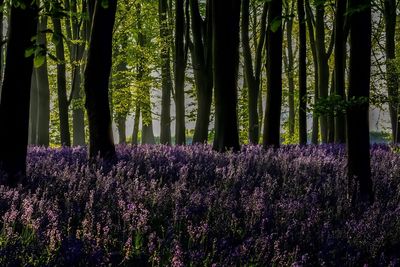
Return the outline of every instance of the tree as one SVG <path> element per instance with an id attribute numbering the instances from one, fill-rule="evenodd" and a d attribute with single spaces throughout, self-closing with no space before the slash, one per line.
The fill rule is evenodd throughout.
<path id="1" fill-rule="evenodd" d="M 48 75 L 47 54 L 46 56 L 47 44 L 46 36 L 47 24 L 47 16 L 42 15 L 39 21 L 38 25 L 37 44 L 38 46 L 36 58 L 40 61 L 40 66 L 35 68 L 38 93 L 38 109 L 37 142 L 38 145 L 47 147 L 49 144 L 49 137 L 50 115 L 50 92 Z"/>
<path id="2" fill-rule="evenodd" d="M 185 2 L 184 0 L 176 0 L 175 13 L 175 95 L 176 117 L 175 140 L 176 144 L 180 145 L 184 145 L 186 143 L 185 124 L 185 72 L 187 61 L 187 45 L 184 40 L 185 38 L 185 33 L 187 37 L 189 33 L 189 23 L 185 23 L 185 10 L 184 6 Z M 188 8 L 189 0 L 186 0 L 187 10 Z"/>
<path id="3" fill-rule="evenodd" d="M 96 1 L 89 45 L 87 62 L 85 72 L 85 82 L 84 84 L 86 96 L 86 101 L 85 105 L 88 113 L 90 142 L 89 151 L 90 157 L 93 158 L 99 155 L 104 158 L 112 158 L 115 154 L 112 131 L 108 92 L 109 84 L 109 77 L 112 64 L 112 36 L 117 4 L 117 0 L 113 1 L 108 1 L 106 6 L 103 1 Z"/>
<path id="4" fill-rule="evenodd" d="M 304 0 L 298 0 L 297 4 L 299 25 L 299 47 L 300 45 L 299 54 L 299 115 L 299 141 L 301 145 L 307 144 L 307 67 L 306 63 L 307 51 L 306 24 L 304 6 Z"/>
<path id="5" fill-rule="evenodd" d="M 26 169 L 26 160 L 28 136 L 29 120 L 30 91 L 33 65 L 33 53 L 26 51 L 33 51 L 32 37 L 36 35 L 38 10 L 36 3 L 29 0 L 21 1 L 25 8 L 15 4 L 11 5 L 6 62 L 0 107 L 0 124 L 2 128 L 0 132 L 0 165 L 7 175 L 7 184 L 13 186 L 24 180 Z"/>
<path id="6" fill-rule="evenodd" d="M 316 1 L 315 31 L 316 39 L 315 37 L 316 52 L 318 63 L 318 80 L 319 98 L 326 99 L 329 95 L 329 75 L 330 77 L 329 68 L 329 59 L 332 53 L 333 49 L 334 38 L 331 38 L 328 50 L 326 49 L 325 18 L 325 0 L 321 1 Z M 328 114 L 320 114 L 320 130 L 322 143 L 328 143 Z"/>
<path id="7" fill-rule="evenodd" d="M 296 1 L 292 0 L 289 6 L 289 2 L 285 4 L 286 30 L 287 49 L 283 52 L 284 60 L 284 65 L 287 78 L 288 82 L 288 102 L 289 114 L 288 118 L 289 130 L 289 137 L 292 138 L 295 133 L 295 94 L 294 92 L 295 88 L 294 77 L 295 71 L 294 62 L 293 39 L 293 35 L 294 13 L 295 5 Z"/>
<path id="8" fill-rule="evenodd" d="M 56 49 L 57 65 L 57 91 L 59 112 L 61 144 L 65 146 L 71 146 L 71 139 L 69 125 L 68 100 L 67 94 L 66 79 L 66 67 L 65 60 L 64 41 L 62 37 L 62 27 L 61 20 L 56 13 L 52 16 L 52 20 L 54 29 L 54 40 Z"/>
<path id="9" fill-rule="evenodd" d="M 345 19 L 345 15 L 347 4 L 347 0 L 336 0 L 336 16 L 335 21 L 336 25 L 335 30 L 335 73 L 334 77 L 335 93 L 341 100 L 345 98 L 345 71 L 346 49 Z M 341 111 L 336 114 L 335 121 L 335 143 L 345 143 L 346 136 L 345 135 L 345 118 Z"/>
<path id="10" fill-rule="evenodd" d="M 169 44 L 169 40 L 171 37 L 169 26 L 168 15 L 168 4 L 167 0 L 159 0 L 159 21 L 160 27 L 161 49 L 161 71 L 162 87 L 161 120 L 160 131 L 161 129 L 160 138 L 160 142 L 163 144 L 171 144 L 171 117 L 170 112 L 171 98 L 171 94 L 173 87 L 171 75 L 170 54 L 171 49 Z"/>
<path id="11" fill-rule="evenodd" d="M 279 147 L 280 143 L 280 130 L 281 116 L 282 94 L 282 34 L 282 0 L 272 0 L 269 4 L 268 26 L 267 33 L 267 78 L 268 82 L 267 87 L 267 105 L 265 114 L 263 146 L 266 148 L 271 146 L 275 147 Z"/>
<path id="12" fill-rule="evenodd" d="M 222 152 L 228 149 L 240 150 L 237 113 L 237 81 L 239 61 L 239 43 L 240 21 L 240 0 L 231 0 L 229 3 L 216 0 L 212 0 L 212 6 L 213 60 L 213 71 L 215 106 L 215 135 L 213 149 Z"/>
<path id="13" fill-rule="evenodd" d="M 394 143 L 398 143 L 400 141 L 399 120 L 400 122 L 399 113 L 399 77 L 396 64 L 395 65 L 396 55 L 396 41 L 395 37 L 396 33 L 397 16 L 396 14 L 397 4 L 395 0 L 385 0 L 384 3 L 385 34 L 385 40 L 386 48 L 385 46 L 386 60 L 386 78 L 388 91 L 389 103 L 389 111 L 392 129 L 392 138 Z"/>
<path id="14" fill-rule="evenodd" d="M 211 110 L 213 82 L 212 61 L 212 37 L 211 0 L 206 0 L 206 12 L 204 20 L 200 13 L 199 4 L 198 0 L 190 0 L 191 22 L 193 39 L 193 43 L 189 45 L 191 53 L 192 62 L 195 79 L 197 101 L 198 99 L 197 114 L 195 128 L 193 139 L 193 143 L 203 143 L 208 141 L 208 130 Z"/>
<path id="15" fill-rule="evenodd" d="M 260 22 L 261 23 L 260 36 L 257 44 L 255 42 L 256 49 L 255 62 L 253 68 L 253 62 L 249 36 L 250 4 L 250 0 L 243 0 L 242 5 L 242 10 L 241 31 L 244 66 L 244 74 L 248 88 L 248 106 L 249 128 L 249 141 L 253 144 L 258 144 L 260 130 L 258 108 L 258 102 L 261 79 L 262 57 L 262 52 L 265 44 L 266 26 L 266 20 L 268 8 L 268 4 L 266 2 L 263 7 L 263 11 Z"/>
<path id="16" fill-rule="evenodd" d="M 355 178 L 359 188 L 351 187 L 349 192 L 352 197 L 358 201 L 369 202 L 373 201 L 373 193 L 371 176 L 370 157 L 369 122 L 369 106 L 370 86 L 371 64 L 371 0 L 349 0 L 349 8 L 347 12 L 350 22 L 350 51 L 349 82 L 348 99 L 353 102 L 347 111 L 347 142 L 348 164 L 348 175 L 350 180 L 349 184 L 355 184 L 351 181 Z"/>
<path id="17" fill-rule="evenodd" d="M 90 23 L 80 23 L 81 20 L 78 19 L 78 5 L 77 0 L 65 0 L 65 7 L 68 12 L 69 10 L 69 17 L 67 20 L 66 27 L 67 37 L 69 41 L 68 46 L 70 54 L 70 60 L 72 67 L 72 84 L 70 100 L 69 102 L 72 104 L 72 120 L 73 144 L 74 146 L 85 145 L 85 116 L 83 94 L 81 84 L 82 86 L 82 70 L 84 67 L 81 63 L 84 56 L 85 48 L 85 41 L 89 42 Z M 83 7 L 83 12 L 88 12 L 90 21 L 92 14 L 85 9 L 87 3 L 90 7 L 90 4 L 95 2 L 94 0 L 82 1 Z"/>

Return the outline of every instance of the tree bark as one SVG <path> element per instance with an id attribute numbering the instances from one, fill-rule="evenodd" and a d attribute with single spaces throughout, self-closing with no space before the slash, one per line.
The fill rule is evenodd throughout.
<path id="1" fill-rule="evenodd" d="M 171 116 L 170 112 L 171 100 L 171 93 L 173 89 L 171 74 L 170 49 L 170 44 L 169 39 L 171 38 L 170 34 L 168 16 L 168 5 L 167 0 L 159 0 L 159 21 L 160 27 L 161 49 L 161 75 L 162 87 L 161 110 L 160 140 L 161 144 L 171 144 Z"/>
<path id="2" fill-rule="evenodd" d="M 213 67 L 215 107 L 215 135 L 213 149 L 222 152 L 231 149 L 236 150 L 240 149 L 238 128 L 237 105 L 237 84 L 239 60 L 239 43 L 240 21 L 240 0 L 231 0 L 229 3 L 216 0 L 212 0 L 212 15 L 213 51 Z"/>
<path id="3" fill-rule="evenodd" d="M 259 144 L 260 125 L 259 121 L 258 100 L 259 96 L 261 75 L 262 57 L 262 53 L 265 41 L 266 27 L 266 19 L 268 7 L 267 3 L 264 4 L 263 11 L 260 22 L 261 26 L 259 41 L 257 43 L 257 37 L 253 37 L 255 38 L 254 44 L 256 48 L 254 68 L 250 43 L 249 33 L 250 1 L 248 0 L 243 0 L 242 5 L 241 35 L 242 39 L 242 44 L 244 63 L 244 74 L 247 82 L 248 90 L 248 104 L 249 130 L 248 128 L 249 136 L 249 142 L 252 144 Z M 257 35 L 256 29 L 253 34 Z M 256 14 L 254 14 L 255 18 Z"/>
<path id="4" fill-rule="evenodd" d="M 44 62 L 41 66 L 35 69 L 36 73 L 36 77 L 38 92 L 38 118 L 37 141 L 38 145 L 48 147 L 49 145 L 49 137 L 50 115 L 50 93 L 48 75 L 47 56 L 46 54 L 42 55 L 45 57 Z M 47 46 L 46 34 L 44 32 L 47 28 L 47 16 L 42 16 L 39 21 L 38 26 L 37 44 L 45 50 Z"/>
<path id="5" fill-rule="evenodd" d="M 62 27 L 60 18 L 54 17 L 52 19 L 54 29 L 54 33 L 57 37 L 57 40 L 55 44 L 56 50 L 56 56 L 58 60 L 57 65 L 57 86 L 58 104 L 60 125 L 60 129 L 61 145 L 66 146 L 71 146 L 71 139 L 69 125 L 69 120 L 68 103 L 66 83 L 66 70 L 65 59 L 64 42 L 62 36 Z"/>
<path id="6" fill-rule="evenodd" d="M 30 92 L 33 64 L 33 56 L 25 57 L 25 51 L 33 46 L 32 37 L 36 35 L 38 10 L 36 3 L 29 0 L 25 0 L 21 2 L 27 6 L 23 9 L 12 5 L 10 19 L 5 72 L 0 106 L 0 124 L 2 128 L 0 132 L 0 164 L 3 170 L 7 175 L 5 184 L 12 186 L 24 181 L 26 170 L 26 161 L 28 137 L 29 117 Z"/>
<path id="7" fill-rule="evenodd" d="M 316 45 L 318 64 L 318 78 L 319 98 L 326 99 L 329 94 L 329 72 L 328 57 L 326 52 L 325 41 L 325 24 L 324 20 L 325 16 L 325 12 L 324 1 L 317 3 L 316 10 L 316 18 L 315 22 L 316 34 Z M 328 114 L 320 114 L 320 127 L 321 139 L 322 143 L 328 143 Z"/>
<path id="8" fill-rule="evenodd" d="M 372 202 L 374 197 L 372 185 L 370 161 L 369 118 L 370 77 L 371 73 L 371 0 L 349 0 L 349 8 L 353 10 L 359 9 L 359 12 L 354 12 L 350 15 L 350 56 L 349 91 L 348 96 L 350 100 L 358 100 L 358 103 L 351 105 L 347 112 L 347 143 L 349 184 L 352 184 L 354 178 L 357 183 L 358 188 L 350 188 L 350 194 L 355 200 L 365 202 Z"/>
<path id="9" fill-rule="evenodd" d="M 297 5 L 299 25 L 299 142 L 301 146 L 307 144 L 307 67 L 306 63 L 307 55 L 307 47 L 306 28 L 306 24 L 304 6 L 304 0 L 298 0 Z"/>
<path id="10" fill-rule="evenodd" d="M 307 26 L 310 45 L 312 53 L 313 62 L 314 70 L 314 105 L 316 105 L 319 98 L 319 87 L 318 89 L 319 73 L 318 64 L 317 51 L 315 41 L 313 21 L 313 16 L 309 0 L 305 0 L 306 10 L 306 20 Z M 312 124 L 312 132 L 311 143 L 315 145 L 319 144 L 319 116 L 314 109 L 313 113 Z"/>
<path id="11" fill-rule="evenodd" d="M 345 92 L 345 71 L 346 49 L 345 22 L 345 15 L 347 4 L 347 0 L 337 0 L 336 5 L 336 15 L 335 22 L 336 20 L 335 37 L 335 73 L 334 77 L 335 83 L 335 94 L 342 99 L 346 99 Z M 345 115 L 339 110 L 335 118 L 335 143 L 345 143 L 346 137 L 345 119 Z"/>
<path id="12" fill-rule="evenodd" d="M 264 148 L 271 147 L 279 147 L 280 145 L 281 106 L 282 102 L 282 36 L 283 38 L 282 29 L 282 0 L 272 0 L 270 3 L 268 20 L 267 41 L 267 87 L 267 102 L 264 120 L 264 133 L 263 144 Z"/>
<path id="13" fill-rule="evenodd" d="M 397 19 L 396 12 L 397 5 L 395 0 L 385 0 L 384 3 L 385 34 L 385 40 L 386 48 L 385 46 L 386 60 L 386 79 L 388 91 L 389 103 L 389 110 L 392 129 L 392 139 L 394 143 L 398 143 L 400 141 L 399 120 L 399 77 L 395 60 L 396 60 L 396 42 L 395 40 Z"/>
<path id="14" fill-rule="evenodd" d="M 208 139 L 208 130 L 210 118 L 212 99 L 213 82 L 212 61 L 212 35 L 211 0 L 207 0 L 206 6 L 206 18 L 203 20 L 200 13 L 198 0 L 190 0 L 191 22 L 192 26 L 193 42 L 190 46 L 190 48 L 194 73 L 198 105 L 197 114 L 193 139 L 193 143 L 205 143 Z"/>
<path id="15" fill-rule="evenodd" d="M 288 121 L 289 123 L 289 137 L 293 137 L 295 133 L 295 107 L 294 92 L 295 88 L 294 79 L 294 60 L 293 43 L 293 39 L 292 37 L 293 33 L 294 7 L 295 1 L 292 1 L 292 8 L 287 7 L 286 12 L 288 15 L 286 26 L 287 52 L 287 56 L 285 62 L 285 66 L 288 83 L 289 95 L 288 93 L 289 115 Z"/>
<path id="16" fill-rule="evenodd" d="M 89 133 L 90 137 L 89 156 L 92 158 L 99 156 L 103 158 L 112 158 L 115 154 L 115 149 L 113 139 L 109 101 L 109 79 L 112 62 L 112 35 L 115 18 L 117 4 L 117 0 L 113 1 L 109 1 L 107 8 L 103 7 L 101 1 L 96 1 L 95 10 L 93 20 L 89 45 L 87 62 L 85 72 L 85 86 L 86 100 L 85 105 L 87 110 L 89 123 Z"/>
<path id="17" fill-rule="evenodd" d="M 137 102 L 135 110 L 134 123 L 133 131 L 132 136 L 132 145 L 137 145 L 139 144 L 138 137 L 139 130 L 140 116 L 141 112 L 140 108 L 140 104 L 138 103 Z"/>
<path id="18" fill-rule="evenodd" d="M 84 101 L 82 89 L 82 71 L 83 67 L 80 63 L 83 57 L 86 46 L 78 41 L 84 41 L 86 36 L 84 33 L 86 28 L 84 26 L 82 31 L 77 18 L 74 14 L 77 14 L 77 0 L 71 0 L 71 5 L 66 5 L 67 9 L 71 9 L 72 14 L 67 23 L 67 36 L 70 41 L 75 41 L 75 43 L 71 42 L 69 43 L 70 51 L 70 59 L 72 66 L 72 86 L 71 90 L 72 98 L 72 117 L 73 121 L 72 125 L 73 131 L 73 146 L 81 146 L 86 144 L 85 139 L 85 118 Z M 66 4 L 70 1 L 66 0 Z M 88 32 L 87 28 L 85 32 Z M 89 42 L 89 39 L 85 40 Z"/>
<path id="19" fill-rule="evenodd" d="M 38 124 L 37 126 L 38 108 L 38 93 L 36 77 L 36 72 L 32 71 L 31 85 L 30 100 L 30 112 L 29 127 L 29 131 L 28 144 L 33 145 L 37 145 L 37 130 Z"/>
<path id="20" fill-rule="evenodd" d="M 120 116 L 117 120 L 117 125 L 119 137 L 119 144 L 126 144 L 126 116 Z"/>
<path id="21" fill-rule="evenodd" d="M 176 11 L 175 18 L 175 102 L 176 116 L 175 139 L 175 143 L 178 145 L 182 145 L 186 144 L 185 123 L 185 73 L 187 58 L 185 50 L 185 45 L 184 41 L 185 33 L 185 19 L 184 4 L 184 0 L 176 0 L 175 13 Z M 190 26 L 186 24 L 186 28 Z"/>

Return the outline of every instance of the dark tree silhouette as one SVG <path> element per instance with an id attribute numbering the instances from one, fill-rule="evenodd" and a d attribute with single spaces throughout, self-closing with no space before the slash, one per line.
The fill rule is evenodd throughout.
<path id="1" fill-rule="evenodd" d="M 241 0 L 232 0 L 228 2 L 213 0 L 212 3 L 213 61 L 213 67 L 215 107 L 215 135 L 213 147 L 216 150 L 222 152 L 231 149 L 236 150 L 240 150 L 239 140 L 237 110 L 237 85 L 239 58 L 240 7 Z"/>
<path id="2" fill-rule="evenodd" d="M 22 1 L 26 8 L 17 7 L 14 5 L 11 6 L 5 71 L 0 106 L 0 123 L 1 127 L 0 136 L 0 163 L 7 176 L 7 184 L 13 186 L 19 182 L 23 182 L 26 170 L 26 159 L 28 138 L 29 118 L 30 93 L 33 63 L 33 55 L 26 56 L 26 50 L 33 47 L 32 37 L 36 35 L 38 10 L 36 3 L 29 0 Z"/>
<path id="3" fill-rule="evenodd" d="M 299 143 L 302 145 L 307 144 L 307 67 L 306 63 L 307 51 L 306 24 L 304 6 L 304 0 L 298 0 L 297 4 L 299 24 L 299 47 L 300 45 L 299 54 Z"/>
<path id="4" fill-rule="evenodd" d="M 281 108 L 282 102 L 282 22 L 282 0 L 272 0 L 270 3 L 268 18 L 267 41 L 267 82 L 268 80 L 267 89 L 267 103 L 265 115 L 263 146 L 266 148 L 271 146 L 275 147 L 279 147 L 280 143 Z"/>
<path id="5" fill-rule="evenodd" d="M 369 202 L 373 201 L 373 193 L 371 176 L 370 157 L 369 122 L 369 104 L 370 86 L 371 64 L 371 0 L 349 0 L 349 10 L 358 10 L 358 12 L 347 12 L 350 20 L 350 65 L 348 98 L 354 102 L 347 111 L 347 139 L 349 184 L 355 184 L 359 187 L 350 188 L 350 195 L 358 201 Z M 356 184 L 352 182 L 355 177 Z"/>
<path id="6" fill-rule="evenodd" d="M 115 150 L 113 140 L 109 102 L 109 79 L 112 62 L 112 36 L 117 4 L 117 0 L 112 1 L 108 1 L 108 5 L 105 7 L 102 1 L 96 1 L 89 45 L 87 63 L 85 71 L 85 79 L 86 107 L 88 115 L 90 140 L 89 151 L 90 157 L 94 158 L 100 154 L 100 157 L 109 158 L 115 156 Z"/>

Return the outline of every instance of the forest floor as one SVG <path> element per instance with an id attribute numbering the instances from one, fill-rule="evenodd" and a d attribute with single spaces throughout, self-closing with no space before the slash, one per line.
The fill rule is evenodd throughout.
<path id="1" fill-rule="evenodd" d="M 372 172 L 376 199 L 372 206 L 361 209 L 352 207 L 347 197 L 346 160 L 343 146 L 312 146 L 306 147 L 286 146 L 280 149 L 263 151 L 260 147 L 245 146 L 240 153 L 218 154 L 208 146 L 169 147 L 165 146 L 117 146 L 118 161 L 114 164 L 88 162 L 85 148 L 49 149 L 30 147 L 28 158 L 28 186 L 14 189 L 0 186 L 0 208 L 2 228 L 0 236 L 0 266 L 8 266 L 96 266 L 101 265 L 146 266 L 361 266 L 400 266 L 400 155 L 383 145 L 372 147 Z"/>

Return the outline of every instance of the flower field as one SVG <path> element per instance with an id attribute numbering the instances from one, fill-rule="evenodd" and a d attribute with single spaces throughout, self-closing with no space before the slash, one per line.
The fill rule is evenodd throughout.
<path id="1" fill-rule="evenodd" d="M 364 266 L 400 266 L 400 156 L 386 146 L 373 146 L 372 151 L 372 168 L 376 202 L 363 213 L 351 206 L 346 195 L 345 152 L 342 146 L 325 146 L 300 148 L 295 146 L 287 146 L 277 150 L 264 151 L 259 147 L 244 147 L 240 153 L 218 154 L 208 146 L 171 147 L 163 146 L 118 146 L 118 161 L 114 164 L 87 162 L 86 148 L 58 149 L 30 148 L 28 158 L 28 184 L 23 188 L 0 187 L 0 210 L 2 227 L 0 237 L 0 266 L 100 266 L 104 265 L 135 266 Z"/>

